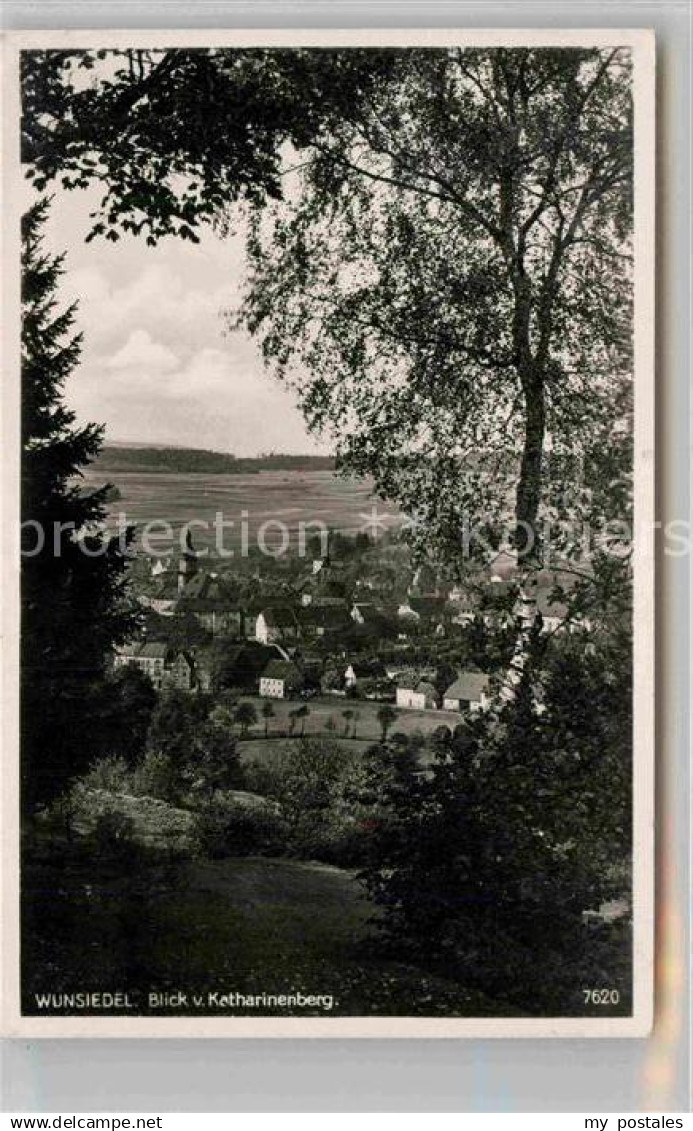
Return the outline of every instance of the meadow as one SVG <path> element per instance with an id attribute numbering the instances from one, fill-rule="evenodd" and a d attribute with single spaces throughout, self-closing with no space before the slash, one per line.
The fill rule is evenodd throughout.
<path id="1" fill-rule="evenodd" d="M 37 1014 L 34 992 L 46 992 L 45 970 L 51 970 L 51 992 L 70 991 L 76 986 L 126 987 L 136 1014 L 173 1015 L 166 1005 L 150 1004 L 149 992 L 176 989 L 188 996 L 175 1007 L 175 1015 L 334 1016 L 402 1015 L 481 1016 L 511 1015 L 511 1007 L 410 964 L 374 955 L 368 945 L 377 913 L 351 871 L 312 861 L 248 857 L 210 861 L 194 859 L 165 867 L 141 864 L 125 876 L 103 860 L 57 859 L 54 852 L 24 868 L 24 906 L 28 940 L 24 950 L 24 1013 Z M 328 995 L 329 1006 L 245 1007 L 243 1002 L 218 1006 L 215 999 L 231 992 L 247 995 L 280 994 Z M 194 1005 L 192 994 L 201 995 L 201 1006 Z"/>
<path id="2" fill-rule="evenodd" d="M 258 546 L 258 532 L 268 547 L 276 547 L 284 529 L 288 532 L 291 548 L 298 547 L 300 524 L 317 523 L 338 531 L 353 534 L 366 526 L 374 505 L 389 530 L 403 521 L 394 506 L 376 499 L 370 481 L 338 477 L 331 470 L 309 471 L 269 470 L 246 474 L 220 474 L 134 471 L 109 473 L 89 467 L 83 474 L 82 484 L 87 492 L 111 481 L 121 496 L 108 503 L 108 526 L 117 524 L 119 515 L 125 515 L 127 522 L 137 526 L 137 543 L 150 553 L 164 554 L 178 548 L 178 534 L 172 539 L 170 531 L 162 527 L 147 532 L 148 545 L 142 545 L 145 523 L 165 523 L 177 533 L 184 524 L 192 522 L 193 543 L 199 548 L 215 549 L 215 515 L 222 514 L 224 522 L 222 549 L 245 556 L 244 545 L 252 549 Z"/>
<path id="3" fill-rule="evenodd" d="M 295 736 L 299 735 L 303 729 L 306 736 L 331 734 L 336 738 L 344 738 L 347 722 L 343 715 L 345 709 L 354 712 L 349 721 L 349 742 L 371 744 L 381 738 L 382 728 L 377 716 L 382 704 L 374 701 L 349 699 L 342 696 L 325 696 L 308 700 L 309 715 L 303 721 L 299 719 L 295 726 Z M 291 712 L 302 704 L 296 700 L 267 700 L 257 697 L 244 696 L 243 700 L 251 701 L 255 705 L 259 719 L 257 725 L 249 729 L 246 741 L 249 745 L 254 739 L 259 744 L 289 733 Z M 403 733 L 409 736 L 417 732 L 428 735 L 444 724 L 452 729 L 464 719 L 460 713 L 449 711 L 398 709 L 398 713 L 389 733 Z M 261 708 L 264 702 L 271 702 L 275 714 L 268 722 L 268 739 L 264 739 L 264 721 L 261 717 Z M 330 718 L 334 723 L 334 730 L 330 730 Z"/>

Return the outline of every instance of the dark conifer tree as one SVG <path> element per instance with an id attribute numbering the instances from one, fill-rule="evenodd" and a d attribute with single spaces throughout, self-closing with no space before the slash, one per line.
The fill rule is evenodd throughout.
<path id="1" fill-rule="evenodd" d="M 21 477 L 22 551 L 21 646 L 22 690 L 21 719 L 22 801 L 26 812 L 60 794 L 72 778 L 88 764 L 94 753 L 90 739 L 90 705 L 100 701 L 98 693 L 110 649 L 130 634 L 137 620 L 126 595 L 127 536 L 120 541 L 102 530 L 108 486 L 87 493 L 78 480 L 82 469 L 96 456 L 101 446 L 102 428 L 94 423 L 79 427 L 63 400 L 65 382 L 81 358 L 81 335 L 73 333 L 75 305 L 62 310 L 56 297 L 64 258 L 48 254 L 43 246 L 42 230 L 49 204 L 42 199 L 25 214 L 22 225 L 22 466 Z"/>

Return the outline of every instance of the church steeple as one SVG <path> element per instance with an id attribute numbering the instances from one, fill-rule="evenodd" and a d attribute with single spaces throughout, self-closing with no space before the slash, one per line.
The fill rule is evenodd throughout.
<path id="1" fill-rule="evenodd" d="M 185 544 L 178 564 L 177 587 L 179 593 L 182 593 L 185 586 L 192 576 L 196 574 L 198 570 L 198 556 L 192 544 L 191 531 L 187 528 L 185 534 Z"/>

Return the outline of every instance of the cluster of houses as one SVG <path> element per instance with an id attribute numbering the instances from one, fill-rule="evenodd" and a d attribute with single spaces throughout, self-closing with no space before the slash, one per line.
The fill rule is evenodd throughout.
<path id="1" fill-rule="evenodd" d="M 421 710 L 442 710 L 456 712 L 485 710 L 490 703 L 490 678 L 483 673 L 468 671 L 460 672 L 455 680 L 440 694 L 432 681 L 432 674 L 422 674 L 411 671 L 403 673 L 383 667 L 383 686 L 393 689 L 395 702 L 398 708 Z M 276 659 L 269 662 L 259 681 L 259 692 L 261 696 L 271 698 L 287 698 L 301 693 L 305 686 L 300 664 L 293 661 Z M 344 687 L 351 690 L 359 685 L 354 675 L 354 665 L 350 664 L 344 674 Z M 393 693 L 386 691 L 382 694 L 367 692 L 364 697 L 374 699 L 391 698 Z M 369 681 L 373 672 L 368 672 Z M 342 695 L 349 692 L 336 692 Z"/>
<path id="2" fill-rule="evenodd" d="M 346 695 L 364 686 L 376 688 L 363 693 L 365 698 L 376 699 L 394 699 L 397 707 L 422 710 L 441 709 L 455 712 L 484 709 L 489 703 L 489 681 L 487 676 L 474 672 L 461 672 L 456 680 L 440 696 L 432 681 L 432 673 L 403 672 L 376 662 L 348 664 L 343 672 L 338 672 L 337 688 L 320 688 L 327 693 Z M 117 650 L 113 660 L 116 670 L 131 664 L 147 674 L 156 690 L 176 689 L 190 691 L 209 688 L 204 669 L 197 665 L 191 653 L 160 642 L 151 641 L 125 645 Z M 265 663 L 254 683 L 261 697 L 283 699 L 299 696 L 317 688 L 302 658 L 291 658 L 274 645 L 263 650 Z M 243 654 L 247 649 L 239 647 L 240 664 L 248 657 Z"/>
<path id="3" fill-rule="evenodd" d="M 139 596 L 143 604 L 163 617 L 190 616 L 214 638 L 223 637 L 237 643 L 239 679 L 252 673 L 252 690 L 272 699 L 319 692 L 388 700 L 405 709 L 472 711 L 485 709 L 490 700 L 488 677 L 476 671 L 462 671 L 442 693 L 434 684 L 435 670 L 413 670 L 375 661 L 348 660 L 348 633 L 361 630 L 378 642 L 379 637 L 404 641 L 417 631 L 432 639 L 446 636 L 456 624 L 463 625 L 482 614 L 478 591 L 439 583 L 418 570 L 401 600 L 391 602 L 364 586 L 354 593 L 346 582 L 344 564 L 329 555 L 314 560 L 308 573 L 292 589 L 277 593 L 258 592 L 250 598 L 234 578 L 203 569 L 189 536 L 177 565 L 159 560 L 152 565 L 150 581 Z M 146 641 L 121 648 L 115 655 L 114 665 L 135 664 L 151 678 L 155 688 L 209 689 L 211 679 L 200 655 L 156 641 Z M 555 575 L 546 573 L 537 583 L 537 606 L 548 630 L 562 625 L 567 614 L 565 604 L 554 599 Z M 493 592 L 500 597 L 511 589 L 517 570 L 514 555 L 501 550 L 487 573 Z"/>
<path id="4" fill-rule="evenodd" d="M 115 670 L 132 664 L 148 676 L 156 690 L 172 688 L 183 690 L 193 690 L 196 686 L 195 664 L 192 655 L 187 651 L 171 647 L 164 642 L 152 641 L 146 641 L 127 644 L 116 650 L 113 661 Z"/>
<path id="5" fill-rule="evenodd" d="M 139 594 L 140 602 L 162 616 L 191 615 L 213 636 L 231 636 L 257 640 L 264 644 L 281 643 L 290 647 L 341 632 L 356 625 L 379 633 L 387 623 L 398 625 L 401 640 L 417 625 L 437 635 L 444 635 L 446 619 L 461 623 L 475 615 L 471 598 L 463 599 L 461 591 L 448 588 L 445 592 L 419 593 L 416 575 L 404 600 L 363 599 L 350 595 L 344 576 L 345 564 L 328 556 L 313 561 L 311 571 L 289 592 L 243 597 L 238 584 L 233 578 L 200 568 L 198 557 L 189 537 L 176 569 L 171 561 L 157 560 L 152 569 L 150 584 Z"/>
<path id="6" fill-rule="evenodd" d="M 396 691 L 396 703 L 398 707 L 421 710 L 426 709 L 440 709 L 457 712 L 468 711 L 473 712 L 486 709 L 490 702 L 489 677 L 483 673 L 472 671 L 464 671 L 459 673 L 456 679 L 440 695 L 430 678 L 407 675 L 399 678 Z"/>

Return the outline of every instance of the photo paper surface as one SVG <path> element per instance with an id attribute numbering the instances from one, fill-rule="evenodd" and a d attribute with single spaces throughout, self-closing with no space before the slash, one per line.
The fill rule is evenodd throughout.
<path id="1" fill-rule="evenodd" d="M 4 556 L 4 1025 L 9 1034 L 49 1036 L 645 1036 L 652 1014 L 653 612 L 654 40 L 647 30 L 577 32 L 38 32 L 7 35 L 4 50 L 5 507 L 8 550 Z"/>

